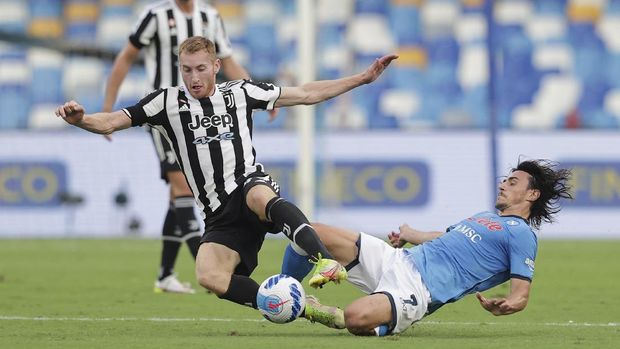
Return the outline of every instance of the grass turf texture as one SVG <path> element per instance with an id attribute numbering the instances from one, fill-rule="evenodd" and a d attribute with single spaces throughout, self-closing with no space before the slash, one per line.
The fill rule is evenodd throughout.
<path id="1" fill-rule="evenodd" d="M 528 307 L 525 311 L 511 316 L 495 317 L 483 310 L 472 295 L 446 306 L 400 336 L 377 338 L 360 338 L 300 319 L 290 324 L 278 325 L 263 321 L 257 311 L 233 304 L 201 291 L 194 295 L 154 294 L 152 288 L 158 265 L 160 246 L 159 240 L 0 240 L 0 348 L 284 348 L 446 348 L 620 348 L 620 274 L 619 263 L 620 241 L 541 241 L 535 279 Z M 260 265 L 252 277 L 259 283 L 271 274 L 278 274 L 285 240 L 267 240 L 261 253 Z M 320 290 L 305 289 L 326 303 L 343 306 L 362 294 L 351 286 L 330 284 Z M 180 280 L 194 283 L 193 262 L 184 246 L 177 264 Z M 509 292 L 507 283 L 486 292 L 487 297 Z"/>

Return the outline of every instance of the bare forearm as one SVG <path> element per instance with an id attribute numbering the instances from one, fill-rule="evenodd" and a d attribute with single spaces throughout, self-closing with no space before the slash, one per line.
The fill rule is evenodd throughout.
<path id="1" fill-rule="evenodd" d="M 378 59 L 364 72 L 354 75 L 338 79 L 310 82 L 298 87 L 283 87 L 281 91 L 280 97 L 275 103 L 275 107 L 291 106 L 303 104 L 308 105 L 319 103 L 342 94 L 364 84 L 371 83 L 377 79 L 392 60 L 396 59 L 397 55 L 387 55 Z"/>
<path id="2" fill-rule="evenodd" d="M 326 80 L 310 82 L 298 87 L 284 88 L 281 96 L 276 102 L 276 107 L 290 106 L 303 104 L 304 105 L 313 105 L 337 96 L 346 92 L 365 83 L 361 74 L 357 74 L 349 77 L 333 80 Z"/>
<path id="3" fill-rule="evenodd" d="M 415 245 L 418 245 L 423 243 L 434 239 L 444 234 L 445 233 L 437 231 L 425 232 L 412 228 L 405 224 L 400 227 L 400 239 L 405 240 L 405 241 Z"/>
<path id="4" fill-rule="evenodd" d="M 306 102 L 303 104 L 312 105 L 327 100 L 340 95 L 364 84 L 364 80 L 360 74 L 359 74 L 335 80 L 324 80 L 307 83 L 301 86 L 302 89 L 308 92 L 308 96 Z"/>
<path id="5" fill-rule="evenodd" d="M 116 113 L 104 113 L 98 113 L 85 115 L 82 120 L 74 125 L 90 132 L 100 134 L 110 134 L 114 132 L 128 127 L 131 123 L 119 123 L 118 121 Z"/>
<path id="6" fill-rule="evenodd" d="M 476 293 L 476 296 L 483 308 L 496 316 L 513 314 L 522 310 L 526 307 L 529 299 L 530 281 L 518 278 L 511 278 L 511 294 L 504 298 L 492 298 L 488 299 L 479 292 Z"/>

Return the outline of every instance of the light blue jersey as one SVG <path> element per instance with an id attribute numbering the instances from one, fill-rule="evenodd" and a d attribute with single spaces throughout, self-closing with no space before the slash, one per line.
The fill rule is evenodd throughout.
<path id="1" fill-rule="evenodd" d="M 453 302 L 468 294 L 489 289 L 506 281 L 513 277 L 529 280 L 533 277 L 534 265 L 537 249 L 537 237 L 523 218 L 512 216 L 502 216 L 489 212 L 483 212 L 466 219 L 448 228 L 447 232 L 438 238 L 405 250 L 406 257 L 414 263 L 430 293 L 435 306 Z"/>

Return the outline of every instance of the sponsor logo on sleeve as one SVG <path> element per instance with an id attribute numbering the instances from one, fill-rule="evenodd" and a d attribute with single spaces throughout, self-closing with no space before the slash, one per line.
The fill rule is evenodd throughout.
<path id="1" fill-rule="evenodd" d="M 526 258 L 525 261 L 525 263 L 532 272 L 534 271 L 535 265 L 534 260 L 530 259 L 531 258 Z"/>

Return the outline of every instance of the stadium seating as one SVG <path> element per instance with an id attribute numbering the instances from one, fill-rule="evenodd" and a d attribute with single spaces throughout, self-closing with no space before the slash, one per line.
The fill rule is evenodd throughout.
<path id="1" fill-rule="evenodd" d="M 620 117 L 619 97 L 620 83 L 620 0 L 507 0 L 495 2 L 491 25 L 485 15 L 491 0 L 318 0 L 316 13 L 317 79 L 330 79 L 359 71 L 376 57 L 387 52 L 396 52 L 401 56 L 379 83 L 360 89 L 338 102 L 330 102 L 318 108 L 318 125 L 327 129 L 392 128 L 483 128 L 489 126 L 490 110 L 495 110 L 499 126 L 506 128 L 618 128 Z M 105 78 L 111 63 L 86 61 L 45 51 L 5 46 L 0 48 L 1 71 L 12 71 L 0 80 L 1 97 L 6 106 L 1 112 L 0 128 L 36 127 L 35 119 L 50 105 L 69 98 L 78 97 L 92 108 L 101 106 Z M 150 0 L 0 0 L 0 32 L 20 33 L 43 39 L 63 39 L 73 43 L 117 50 L 122 48 L 137 17 Z M 223 17 L 237 57 L 255 79 L 291 84 L 298 69 L 296 36 L 298 23 L 295 0 L 226 0 L 215 2 Z M 146 90 L 143 68 L 135 67 L 130 74 L 121 92 L 117 107 L 138 100 Z M 259 120 L 256 127 L 287 128 L 291 123 L 278 121 L 271 123 Z M 351 117 L 343 116 L 349 109 Z"/>

